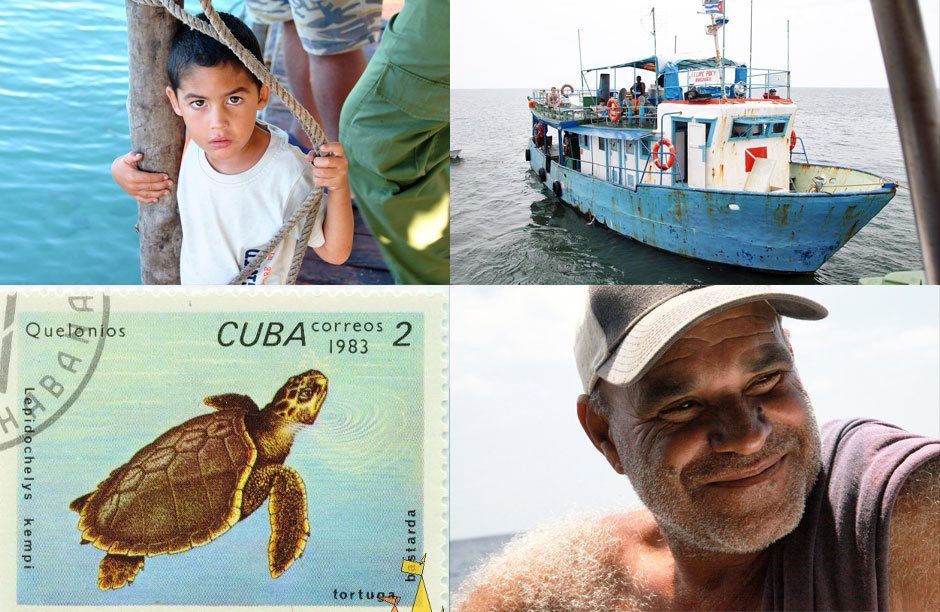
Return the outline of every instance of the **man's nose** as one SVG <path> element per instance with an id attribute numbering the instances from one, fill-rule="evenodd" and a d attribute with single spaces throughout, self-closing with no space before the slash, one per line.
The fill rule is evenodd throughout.
<path id="1" fill-rule="evenodd" d="M 717 452 L 732 452 L 743 455 L 754 454 L 762 449 L 771 430 L 771 426 L 765 416 L 762 408 L 758 404 L 741 397 L 727 399 L 715 407 L 716 419 L 712 430 L 709 434 L 709 441 L 713 450 Z"/>

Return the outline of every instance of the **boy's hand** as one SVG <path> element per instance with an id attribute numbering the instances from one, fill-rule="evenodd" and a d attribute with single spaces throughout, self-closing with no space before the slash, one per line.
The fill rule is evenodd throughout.
<path id="1" fill-rule="evenodd" d="M 166 174 L 155 172 L 147 172 L 139 169 L 138 164 L 143 157 L 142 153 L 130 152 L 125 155 L 116 158 L 112 164 L 111 170 L 112 178 L 121 188 L 140 203 L 156 203 L 159 198 L 169 195 L 172 182 Z"/>
<path id="2" fill-rule="evenodd" d="M 331 193 L 343 190 L 348 190 L 347 176 L 348 172 L 348 163 L 342 145 L 338 142 L 330 142 L 321 146 L 319 151 L 326 156 L 320 157 L 312 150 L 307 154 L 306 159 L 314 164 L 314 182 L 321 187 L 328 188 Z"/>

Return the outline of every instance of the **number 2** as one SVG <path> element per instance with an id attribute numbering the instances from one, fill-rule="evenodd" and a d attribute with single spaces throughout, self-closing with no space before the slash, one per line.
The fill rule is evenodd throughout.
<path id="1" fill-rule="evenodd" d="M 393 344 L 393 346 L 410 346 L 410 343 L 406 342 L 401 342 L 412 332 L 412 326 L 410 322 L 402 321 L 396 325 L 396 329 L 400 329 L 403 325 L 407 328 L 404 332 Z"/>

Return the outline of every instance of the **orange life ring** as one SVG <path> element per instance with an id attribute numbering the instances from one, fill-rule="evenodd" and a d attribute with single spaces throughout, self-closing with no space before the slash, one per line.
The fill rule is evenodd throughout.
<path id="1" fill-rule="evenodd" d="M 653 161 L 656 166 L 661 169 L 666 170 L 670 169 L 674 164 L 676 155 L 676 151 L 671 141 L 667 138 L 662 138 L 653 145 L 652 152 Z M 665 163 L 661 163 L 659 155 L 660 148 L 664 143 L 668 148 L 670 153 L 669 158 Z"/>
<path id="2" fill-rule="evenodd" d="M 564 84 L 561 88 L 561 95 L 567 97 L 570 93 L 574 93 L 574 89 L 572 85 L 568 84 Z M 567 87 L 569 91 L 569 94 L 565 94 L 565 90 Z"/>
<path id="3" fill-rule="evenodd" d="M 790 143 L 789 150 L 792 152 L 795 146 L 797 138 L 795 132 L 795 130 L 791 130 Z"/>
<path id="4" fill-rule="evenodd" d="M 608 100 L 607 104 L 608 114 L 611 120 L 615 122 L 619 120 L 622 114 L 621 107 L 619 101 L 613 97 Z"/>

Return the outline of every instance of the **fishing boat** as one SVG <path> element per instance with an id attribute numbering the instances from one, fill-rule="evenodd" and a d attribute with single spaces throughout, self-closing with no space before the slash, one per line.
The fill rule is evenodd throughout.
<path id="1" fill-rule="evenodd" d="M 709 8 L 721 2 L 704 2 L 712 21 L 707 32 L 715 38 L 714 57 L 655 56 L 581 71 L 580 88 L 570 85 L 534 90 L 528 97 L 533 129 L 524 156 L 541 182 L 563 201 L 612 230 L 651 246 L 696 259 L 779 273 L 812 273 L 883 209 L 896 193 L 897 182 L 862 170 L 810 162 L 795 122 L 797 107 L 790 97 L 789 69 L 756 69 L 721 56 L 716 33 L 728 21 Z M 630 74 L 628 86 L 618 89 L 617 75 Z"/>

